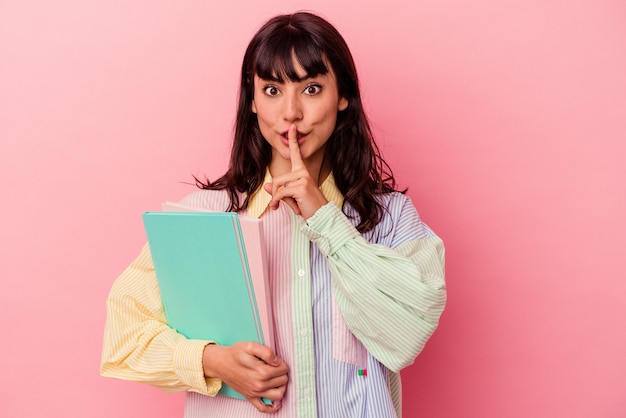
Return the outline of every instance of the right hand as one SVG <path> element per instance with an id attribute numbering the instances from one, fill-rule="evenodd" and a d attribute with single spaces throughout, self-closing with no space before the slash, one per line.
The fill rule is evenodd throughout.
<path id="1" fill-rule="evenodd" d="M 313 178 L 302 158 L 298 142 L 296 125 L 292 124 L 288 131 L 291 168 L 290 172 L 274 177 L 271 183 L 266 183 L 264 186 L 265 191 L 272 195 L 272 199 L 269 204 L 270 209 L 277 209 L 281 200 L 287 204 L 293 209 L 295 213 L 302 216 L 307 221 L 317 210 L 328 202 L 319 188 L 319 178 Z"/>
<path id="2" fill-rule="evenodd" d="M 241 394 L 257 408 L 260 412 L 269 413 L 277 412 L 281 405 L 279 401 L 283 398 L 288 380 L 288 367 L 282 359 L 278 358 L 270 348 L 255 342 L 239 342 L 231 346 L 207 345 L 204 350 L 202 360 L 205 377 L 219 378 L 233 389 Z M 274 401 L 271 406 L 264 404 L 261 398 L 265 398 Z"/>

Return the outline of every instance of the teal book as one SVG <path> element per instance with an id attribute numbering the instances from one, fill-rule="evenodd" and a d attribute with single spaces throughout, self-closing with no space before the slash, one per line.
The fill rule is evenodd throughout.
<path id="1" fill-rule="evenodd" d="M 204 339 L 216 341 L 219 345 L 231 345 L 240 341 L 255 341 L 273 348 L 273 336 L 264 331 L 262 322 L 271 323 L 266 277 L 257 277 L 253 279 L 239 216 L 230 212 L 147 212 L 142 215 L 166 315 L 169 326 L 189 339 Z M 245 222 L 253 222 L 256 232 L 248 246 L 252 251 L 251 260 L 256 263 L 265 259 L 263 239 L 261 220 L 246 218 Z M 245 399 L 224 383 L 219 394 L 226 396 Z M 255 281 L 261 297 L 258 304 L 255 292 Z"/>

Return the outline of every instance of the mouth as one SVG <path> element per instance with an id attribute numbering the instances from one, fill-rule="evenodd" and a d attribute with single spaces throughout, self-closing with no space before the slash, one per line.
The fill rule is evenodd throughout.
<path id="1" fill-rule="evenodd" d="M 297 131 L 296 134 L 297 140 L 299 144 L 301 143 L 308 134 L 309 133 L 304 133 L 300 131 Z M 288 135 L 288 131 L 284 131 L 280 133 L 280 135 L 282 139 L 285 144 L 288 144 L 289 139 Z"/>

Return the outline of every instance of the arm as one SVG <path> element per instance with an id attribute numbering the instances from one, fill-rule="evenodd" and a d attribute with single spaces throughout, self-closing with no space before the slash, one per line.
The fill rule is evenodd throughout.
<path id="1" fill-rule="evenodd" d="M 101 367 L 102 376 L 149 383 L 168 392 L 191 391 L 214 397 L 221 388 L 223 381 L 242 394 L 261 412 L 276 412 L 280 407 L 279 403 L 270 406 L 262 403 L 260 397 L 279 401 L 284 395 L 287 382 L 287 365 L 269 348 L 254 342 L 242 342 L 229 346 L 219 346 L 210 341 L 187 339 L 168 326 L 149 249 L 146 244 L 138 257 L 116 281 L 107 300 L 107 318 Z"/>
<path id="2" fill-rule="evenodd" d="M 103 376 L 149 383 L 168 392 L 188 390 L 208 395 L 215 396 L 221 387 L 221 380 L 204 378 L 202 359 L 203 352 L 209 341 L 189 340 L 167 326 L 165 315 L 148 245 L 145 245 L 137 259 L 129 266 L 115 282 L 107 299 L 107 319 L 105 327 L 104 342 L 100 371 Z"/>
<path id="3" fill-rule="evenodd" d="M 322 207 L 303 225 L 303 230 L 327 258 L 333 277 L 333 290 L 336 301 L 350 330 L 374 357 L 390 369 L 396 372 L 412 363 L 436 328 L 445 304 L 446 296 L 444 277 L 444 249 L 441 240 L 422 224 L 410 200 L 406 197 L 398 218 L 394 221 L 389 246 L 370 243 L 363 238 L 341 210 L 331 203 Z"/>

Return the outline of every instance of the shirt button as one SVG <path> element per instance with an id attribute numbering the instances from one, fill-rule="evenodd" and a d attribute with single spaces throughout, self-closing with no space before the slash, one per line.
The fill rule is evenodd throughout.
<path id="1" fill-rule="evenodd" d="M 308 330 L 306 328 L 302 328 L 304 329 L 301 329 L 300 333 L 302 337 L 306 337 L 308 334 Z"/>
<path id="2" fill-rule="evenodd" d="M 308 398 L 310 395 L 310 390 L 308 389 L 304 389 L 302 393 L 303 393 L 303 397 Z"/>
<path id="3" fill-rule="evenodd" d="M 305 276 L 306 273 L 304 269 L 300 269 L 297 274 L 299 274 L 297 275 L 301 277 Z"/>

